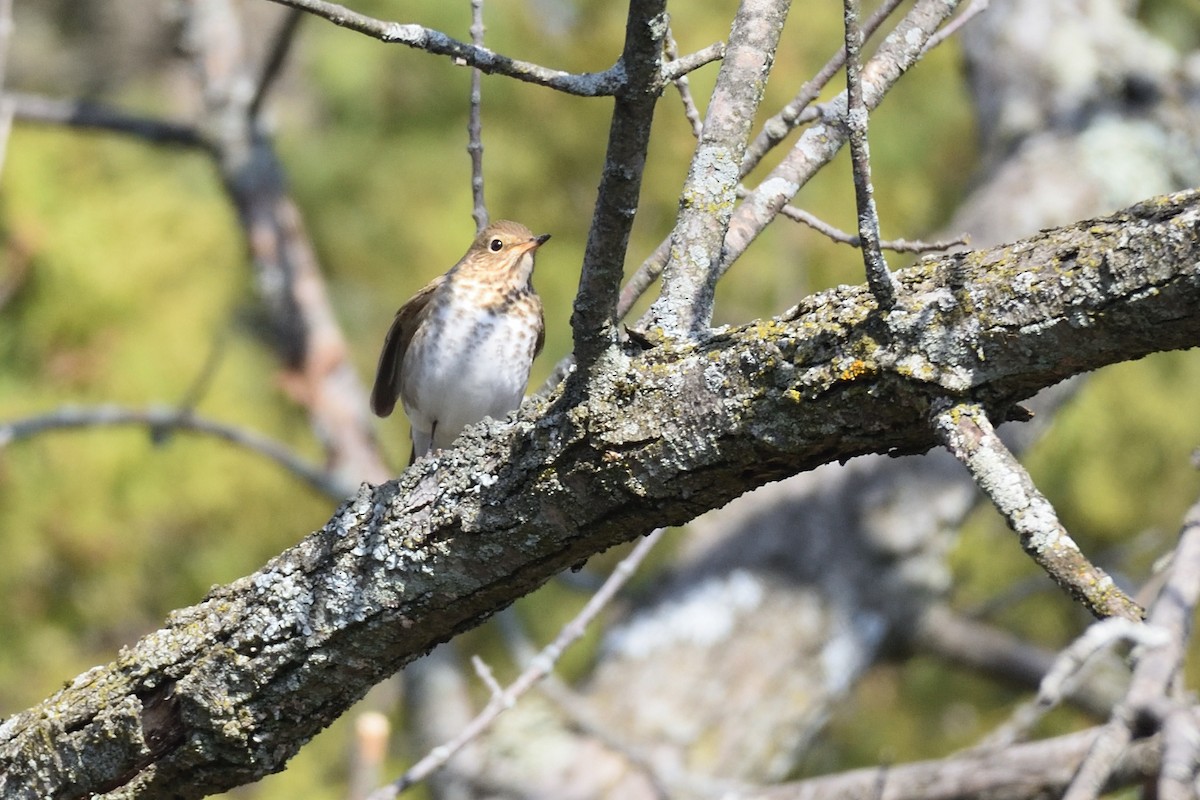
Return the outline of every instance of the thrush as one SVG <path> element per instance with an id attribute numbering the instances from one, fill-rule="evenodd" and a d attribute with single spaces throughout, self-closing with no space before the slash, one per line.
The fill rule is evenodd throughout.
<path id="1" fill-rule="evenodd" d="M 410 461 L 433 450 L 447 448 L 465 427 L 487 417 L 500 418 L 521 404 L 532 363 L 544 342 L 543 307 L 531 284 L 536 250 L 550 238 L 549 233 L 535 236 L 526 226 L 510 221 L 496 221 L 479 233 L 464 256 L 448 272 L 434 279 L 399 309 L 386 335 L 371 396 L 372 411 L 382 418 L 390 415 L 399 399 L 410 422 L 412 438 Z"/>

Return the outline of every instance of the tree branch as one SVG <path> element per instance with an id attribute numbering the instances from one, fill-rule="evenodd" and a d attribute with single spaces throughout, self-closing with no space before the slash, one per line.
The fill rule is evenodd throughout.
<path id="1" fill-rule="evenodd" d="M 1068 783 L 1073 769 L 1100 730 L 1094 729 L 983 753 L 971 752 L 946 759 L 860 769 L 840 774 L 806 780 L 739 795 L 739 800 L 825 800 L 829 798 L 886 798 L 890 800 L 963 800 L 986 797 L 990 800 L 1025 800 L 1030 797 L 1057 796 Z M 1113 789 L 1154 774 L 1159 765 L 1158 740 L 1149 739 L 1141 742 L 1113 764 Z"/>
<path id="2" fill-rule="evenodd" d="M 59 100 L 26 93 L 11 93 L 4 95 L 12 104 L 15 120 L 22 122 L 62 125 L 78 128 L 119 133 L 133 136 L 154 144 L 209 148 L 209 144 L 197 128 L 187 123 L 149 118 L 97 103 L 73 100 Z"/>
<path id="3" fill-rule="evenodd" d="M 626 73 L 626 82 L 616 96 L 604 166 L 584 255 L 579 286 L 571 319 L 575 360 L 585 371 L 614 342 L 617 300 L 631 228 L 638 204 L 654 110 L 664 85 L 662 65 L 667 23 L 664 0 L 631 0 L 627 21 L 624 51 L 620 62 Z"/>
<path id="4" fill-rule="evenodd" d="M 820 125 L 806 132 L 784 161 L 755 189 L 745 195 L 731 217 L 724 244 L 719 272 L 723 274 L 744 251 L 763 228 L 783 210 L 805 182 L 834 157 L 845 141 L 843 129 L 836 126 Z M 945 18 L 952 14 L 957 0 L 947 6 L 935 0 L 919 0 L 907 16 L 887 38 L 865 70 L 871 91 L 866 97 L 867 109 L 873 109 L 896 81 L 920 56 L 920 49 L 912 47 L 927 41 Z M 844 46 L 780 114 L 766 122 L 763 132 L 747 150 L 739 171 L 742 177 L 753 168 L 767 151 L 786 135 L 805 107 L 844 63 Z M 670 244 L 670 237 L 662 242 L 638 269 L 620 293 L 620 318 L 661 274 L 668 260 Z M 846 93 L 842 93 L 823 112 L 830 119 L 844 113 Z M 868 21 L 865 31 L 880 24 L 893 9 L 889 0 Z M 546 384 L 553 385 L 559 372 L 565 372 L 566 366 L 561 364 Z"/>
<path id="5" fill-rule="evenodd" d="M 642 352 L 617 353 L 580 393 L 526 404 L 511 422 L 484 422 L 466 431 L 458 448 L 418 462 L 396 482 L 361 489 L 324 527 L 246 578 L 213 590 L 199 605 L 173 613 L 166 625 L 45 701 L 0 725 L 0 795 L 68 796 L 119 790 L 122 796 L 183 798 L 222 790 L 279 769 L 305 741 L 393 671 L 588 556 L 657 527 L 685 522 L 756 486 L 824 463 L 870 452 L 920 452 L 938 443 L 927 421 L 934 403 L 948 394 L 968 395 L 997 419 L 1034 392 L 1077 373 L 1160 350 L 1200 346 L 1200 192 L 1186 192 L 1142 203 L 1116 215 L 1052 230 L 1007 247 L 929 259 L 896 274 L 900 288 L 885 340 L 867 287 L 842 287 L 816 295 L 781 318 L 725 330 L 703 343 L 668 344 Z"/>
<path id="6" fill-rule="evenodd" d="M 680 209 L 671 238 L 670 254 L 665 268 L 661 294 L 651 307 L 649 327 L 661 328 L 664 335 L 697 336 L 709 327 L 727 225 L 735 204 L 741 166 L 753 122 L 764 91 L 791 0 L 742 0 L 731 29 L 727 54 L 721 66 L 698 142 L 681 195 Z"/>
<path id="7" fill-rule="evenodd" d="M 186 38 L 205 100 L 204 129 L 212 132 L 211 150 L 225 187 L 237 211 L 255 271 L 256 286 L 267 310 L 275 351 L 285 367 L 282 384 L 295 401 L 306 408 L 315 433 L 326 451 L 330 472 L 338 483 L 354 485 L 363 480 L 383 481 L 392 473 L 383 462 L 369 417 L 366 392 L 349 357 L 350 352 L 330 302 L 314 246 L 307 232 L 302 214 L 287 191 L 284 172 L 271 143 L 250 111 L 253 71 L 242 46 L 242 27 L 235 8 L 226 0 L 192 0 L 184 5 L 189 34 Z"/>
<path id="8" fill-rule="evenodd" d="M 270 0 L 279 4 L 311 13 L 337 25 L 372 37 L 386 43 L 396 43 L 438 55 L 448 56 L 456 63 L 476 68 L 487 74 L 499 74 L 579 96 L 605 96 L 617 94 L 625 86 L 627 69 L 621 62 L 602 72 L 573 74 L 514 59 L 455 39 L 439 31 L 414 24 L 405 24 L 372 18 L 327 0 Z"/>
<path id="9" fill-rule="evenodd" d="M 306 482 L 312 487 L 334 499 L 345 498 L 354 488 L 337 481 L 328 471 L 301 458 L 278 442 L 253 431 L 196 416 L 188 408 L 154 407 L 139 410 L 107 405 L 95 407 L 68 407 L 27 418 L 0 423 L 0 447 L 50 431 L 123 426 L 145 427 L 153 433 L 176 430 L 207 435 L 218 438 L 267 458 Z"/>
<path id="10" fill-rule="evenodd" d="M 812 78 L 805 82 L 792 100 L 779 112 L 764 123 L 760 132 L 748 148 L 740 171 L 743 177 L 759 164 L 768 151 L 777 145 L 802 119 L 802 114 L 817 98 L 822 90 L 845 63 L 845 49 L 844 44 Z M 861 27 L 864 39 L 869 39 L 890 14 L 901 4 L 902 0 L 886 0 Z"/>
<path id="11" fill-rule="evenodd" d="M 986 493 L 1011 529 L 1019 535 L 1023 549 L 1066 591 L 1099 618 L 1116 616 L 1140 623 L 1143 610 L 1118 587 L 1111 578 L 1087 559 L 1060 523 L 1052 505 L 1037 489 L 1030 476 L 999 438 L 985 412 L 976 403 L 944 403 L 935 404 L 933 421 L 938 434 L 949 451 L 965 465 L 979 487 Z"/>
<path id="12" fill-rule="evenodd" d="M 1189 729 L 1178 740 L 1165 736 L 1164 763 L 1172 756 L 1171 747 L 1196 740 L 1195 708 L 1172 696 L 1174 684 L 1181 672 L 1190 642 L 1196 608 L 1200 598 L 1200 502 L 1190 508 L 1184 520 L 1179 542 L 1173 555 L 1168 578 L 1150 610 L 1146 623 L 1165 633 L 1158 647 L 1147 647 L 1135 655 L 1136 664 L 1126 696 L 1093 744 L 1064 796 L 1065 800 L 1085 800 L 1096 797 L 1107 783 L 1117 758 L 1130 747 L 1134 739 L 1157 729 L 1165 730 L 1182 722 Z M 1172 774 L 1165 767 L 1159 777 L 1160 796 L 1175 798 L 1177 774 Z M 1181 759 L 1189 762 L 1188 784 L 1194 779 L 1195 761 L 1190 759 Z"/>
<path id="13" fill-rule="evenodd" d="M 469 102 L 468 135 L 468 152 L 471 162 L 471 182 L 473 202 L 473 216 L 477 234 L 487 227 L 489 220 L 489 213 L 486 206 L 484 188 L 482 127 L 481 118 L 482 92 L 482 72 L 477 68 L 472 68 Z M 478 47 L 482 47 L 485 31 L 483 16 L 483 0 L 471 0 L 472 16 L 472 23 L 470 28 L 473 44 Z"/>
<path id="14" fill-rule="evenodd" d="M 850 145 L 853 180 L 855 191 L 860 246 L 868 283 L 881 310 L 888 311 L 894 303 L 896 287 L 880 248 L 880 224 L 875 202 L 871 174 L 868 135 L 869 114 L 865 106 L 860 73 L 861 50 L 864 39 L 858 18 L 859 12 L 859 0 L 844 0 L 846 92 L 846 114 L 844 120 Z"/>

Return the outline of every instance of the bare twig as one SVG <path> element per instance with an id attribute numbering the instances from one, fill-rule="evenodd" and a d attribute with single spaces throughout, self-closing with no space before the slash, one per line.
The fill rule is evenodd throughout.
<path id="1" fill-rule="evenodd" d="M 414 765 L 396 781 L 372 793 L 369 800 L 390 800 L 409 787 L 427 778 L 431 773 L 440 768 L 458 751 L 485 731 L 501 713 L 514 705 L 517 700 L 551 672 L 565 649 L 584 634 L 588 625 L 609 603 L 661 538 L 665 530 L 660 528 L 645 536 L 617 566 L 599 590 L 591 597 L 586 605 L 532 661 L 516 680 L 506 688 L 497 692 L 494 679 L 487 681 L 492 688 L 492 697 L 480 714 L 453 740 L 436 748 Z"/>
<path id="2" fill-rule="evenodd" d="M 850 148 L 857 211 L 859 238 L 868 284 L 880 309 L 886 311 L 895 305 L 897 286 L 880 249 L 880 226 L 872 186 L 868 137 L 869 115 L 863 97 L 860 72 L 860 64 L 863 36 L 859 26 L 859 0 L 844 0 L 844 11 L 847 95 L 845 121 Z"/>
<path id="3" fill-rule="evenodd" d="M 630 65 L 623 60 L 603 72 L 573 74 L 510 58 L 454 39 L 441 32 L 418 25 L 384 21 L 366 16 L 341 5 L 325 0 L 271 0 L 283 5 L 311 13 L 338 25 L 389 43 L 397 43 L 438 55 L 448 56 L 457 63 L 478 68 L 485 73 L 502 75 L 580 96 L 613 96 L 626 89 L 631 76 Z M 675 62 L 670 70 L 655 77 L 661 80 L 672 80 L 687 71 L 693 70 L 722 56 L 723 50 L 719 44 L 714 44 L 697 53 Z"/>
<path id="4" fill-rule="evenodd" d="M 488 225 L 489 217 L 484 195 L 483 148 L 481 129 L 481 95 L 482 73 L 478 67 L 473 67 L 471 75 L 468 130 L 469 139 L 467 148 L 471 159 L 472 175 L 473 216 L 477 233 L 481 231 Z M 472 16 L 472 24 L 470 30 L 473 44 L 477 47 L 482 47 L 485 30 L 483 19 L 483 0 L 471 0 Z"/>
<path id="5" fill-rule="evenodd" d="M 139 410 L 110 405 L 90 407 L 65 407 L 31 417 L 0 423 L 0 447 L 50 431 L 103 427 L 131 426 L 148 428 L 152 433 L 166 429 L 213 436 L 268 458 L 331 498 L 340 499 L 353 492 L 354 487 L 340 483 L 327 471 L 310 463 L 276 441 L 255 432 L 196 416 L 188 410 L 161 406 L 154 406 Z"/>
<path id="6" fill-rule="evenodd" d="M 22 122 L 63 125 L 77 128 L 119 133 L 133 136 L 154 144 L 209 148 L 209 144 L 196 127 L 188 123 L 149 118 L 97 103 L 74 100 L 61 100 L 23 93 L 5 94 L 5 99 L 12 102 L 15 119 Z"/>
<path id="7" fill-rule="evenodd" d="M 223 182 L 238 213 L 257 278 L 256 286 L 266 307 L 276 354 L 286 367 L 279 383 L 307 411 L 314 431 L 325 450 L 330 470 L 342 484 L 354 485 L 363 480 L 380 484 L 393 474 L 383 460 L 367 410 L 367 394 L 349 357 L 350 350 L 330 303 L 315 248 L 307 232 L 302 213 L 288 192 L 283 168 L 268 137 L 262 135 L 248 109 L 252 96 L 254 70 L 243 45 L 243 28 L 236 9 L 230 0 L 191 0 L 182 6 L 187 12 L 184 45 L 193 62 L 204 100 L 204 130 L 212 132 L 212 151 Z"/>
<path id="8" fill-rule="evenodd" d="M 262 106 L 282 69 L 303 16 L 302 12 L 296 9 L 289 9 L 285 14 L 273 38 L 269 53 L 257 83 L 254 95 L 248 108 L 248 114 L 253 119 L 258 119 Z"/>
<path id="9" fill-rule="evenodd" d="M 721 271 L 725 271 L 808 178 L 836 154 L 843 142 L 839 129 L 822 126 L 807 141 L 797 144 L 789 156 L 749 197 L 751 202 L 743 203 L 735 210 L 722 252 Z M 865 98 L 869 108 L 874 108 L 899 77 L 920 58 L 920 47 L 945 19 L 953 13 L 958 1 L 920 0 L 885 42 L 864 71 L 871 76 L 871 93 Z M 635 272 L 621 291 L 617 309 L 617 319 L 623 318 L 642 295 L 660 276 L 669 256 L 670 238 L 663 241 Z M 814 98 L 842 64 L 843 48 L 807 87 Z M 574 360 L 568 356 L 558 365 L 538 393 L 550 391 L 570 370 Z M 752 149 L 762 149 L 751 161 L 743 160 L 742 173 L 747 173 L 772 144 L 763 144 L 761 135 Z M 868 22 L 878 27 L 892 9 L 890 0 Z M 812 100 L 804 100 L 806 93 L 803 89 L 795 102 L 802 107 Z M 838 102 L 844 103 L 844 94 L 829 106 L 835 115 Z M 777 130 L 778 124 L 767 123 L 770 130 Z M 797 178 L 798 169 L 805 173 L 802 179 Z"/>
<path id="10" fill-rule="evenodd" d="M 684 109 L 685 116 L 691 126 L 694 136 L 699 140 L 703 127 L 703 123 L 691 92 L 689 80 L 685 73 L 672 81 L 678 92 Z M 668 60 L 667 65 L 679 60 L 677 44 L 670 30 L 668 28 L 665 45 L 665 52 Z"/>
<path id="11" fill-rule="evenodd" d="M 787 204 L 780 209 L 783 216 L 812 228 L 836 243 L 846 244 L 856 248 L 860 246 L 860 237 L 842 231 L 803 209 Z M 896 252 L 923 253 L 941 251 L 968 244 L 968 237 L 964 234 L 956 239 L 931 242 L 915 241 L 903 239 L 891 240 L 879 240 L 878 245 L 881 249 Z"/>
<path id="12" fill-rule="evenodd" d="M 742 0 L 732 25 L 727 56 L 722 63 L 708 108 L 703 128 L 681 195 L 680 210 L 671 238 L 670 255 L 663 273 L 662 291 L 650 310 L 653 325 L 668 335 L 699 336 L 709 325 L 727 226 L 735 204 L 740 167 L 750 135 L 750 129 L 763 94 L 783 25 L 790 7 L 790 0 Z"/>
<path id="13" fill-rule="evenodd" d="M 1024 549 L 1061 587 L 1098 617 L 1120 616 L 1135 621 L 1142 620 L 1142 610 L 1100 569 L 1089 562 L 1059 522 L 1051 504 L 1037 489 L 1029 475 L 999 438 L 981 407 L 974 403 L 944 404 L 934 409 L 933 427 L 948 450 L 965 465 L 974 479 L 1004 517 L 1007 523 L 1019 536 Z"/>
<path id="14" fill-rule="evenodd" d="M 471 659 L 472 665 L 477 675 L 484 684 L 488 687 L 491 697 L 503 701 L 504 690 L 496 678 L 490 667 L 478 655 L 474 655 Z M 510 702 L 505 708 L 511 708 L 512 704 Z"/>
<path id="15" fill-rule="evenodd" d="M 674 58 L 662 65 L 662 82 L 673 82 L 695 70 L 701 67 L 725 57 L 726 45 L 722 42 L 715 42 L 691 54 Z"/>
<path id="16" fill-rule="evenodd" d="M 1167 761 L 1189 761 L 1185 754 L 1196 734 L 1195 709 L 1184 706 L 1172 694 L 1187 652 L 1196 607 L 1200 597 L 1200 502 L 1190 508 L 1185 518 L 1166 582 L 1149 611 L 1148 624 L 1165 632 L 1164 642 L 1157 647 L 1144 648 L 1135 657 L 1137 661 L 1126 697 L 1093 744 L 1065 795 L 1063 800 L 1086 800 L 1097 797 L 1107 781 L 1113 765 L 1135 738 L 1143 736 L 1157 728 L 1164 732 L 1164 770 L 1160 777 L 1160 796 L 1175 796 L 1179 774 L 1166 774 Z M 1172 744 L 1165 735 L 1169 729 L 1181 734 L 1183 741 Z M 1187 767 L 1194 781 L 1195 762 Z M 1187 714 L 1191 719 L 1181 718 L 1180 714 Z"/>
<path id="17" fill-rule="evenodd" d="M 779 213 L 804 182 L 833 157 L 843 144 L 838 128 L 822 127 L 809 136 L 810 141 L 799 142 L 789 156 L 768 178 L 748 195 L 750 202 L 741 204 L 734 213 L 722 252 L 721 272 L 725 271 L 775 215 Z M 899 77 L 920 55 L 913 43 L 922 44 L 953 11 L 958 0 L 945 4 L 932 0 L 921 0 L 885 42 L 864 72 L 871 76 L 872 93 L 865 99 L 869 108 L 874 108 Z M 669 256 L 670 239 L 663 242 L 640 266 L 622 289 L 618 306 L 618 318 L 623 318 L 641 296 L 660 276 Z M 743 177 L 789 129 L 787 108 L 764 126 L 764 130 L 748 149 L 740 170 Z M 809 81 L 789 106 L 797 116 L 844 63 L 844 51 L 842 47 L 814 79 Z M 893 0 L 889 0 L 872 17 L 864 29 L 878 27 L 893 9 Z M 546 382 L 543 391 L 556 384 L 569 369 L 569 360 L 565 359 Z M 846 102 L 844 93 L 829 105 L 831 115 L 837 115 L 838 104 Z"/>

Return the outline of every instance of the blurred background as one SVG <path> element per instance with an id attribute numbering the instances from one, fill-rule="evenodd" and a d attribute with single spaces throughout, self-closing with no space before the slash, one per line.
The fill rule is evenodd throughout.
<path id="1" fill-rule="evenodd" d="M 191 148 L 152 145 L 129 136 L 18 122 L 10 138 L 0 180 L 0 421 L 12 421 L 73 404 L 180 404 L 200 382 L 197 414 L 266 434 L 316 462 L 323 456 L 304 411 L 281 388 L 279 361 L 265 340 L 243 233 L 209 155 Z M 152 437 L 144 427 L 51 432 L 2 446 L 0 461 L 0 718 L 26 708 L 160 624 L 170 609 L 198 602 L 208 588 L 246 574 L 326 521 L 337 503 L 260 456 L 186 432 Z M 383 335 L 398 305 L 460 257 L 474 233 L 466 134 L 470 72 L 440 57 L 378 42 L 312 17 L 303 21 L 266 115 L 292 196 L 302 212 L 359 375 L 369 382 Z M 1155 559 L 1173 545 L 1182 513 L 1200 488 L 1189 458 L 1200 441 L 1200 362 L 1194 352 L 1161 355 L 1101 371 L 1070 399 L 1024 460 L 1082 548 L 1132 588 L 1146 580 Z M 568 319 L 603 159 L 611 100 L 570 97 L 505 78 L 483 77 L 486 198 L 493 218 L 512 218 L 555 237 L 539 256 L 535 283 L 546 304 L 547 339 L 530 385 L 537 386 L 571 348 Z M 157 117 L 195 121 L 202 104 L 191 61 L 178 53 L 181 11 L 173 2 L 16 0 L 5 88 L 55 98 L 92 100 Z M 972 193 L 997 174 L 990 144 L 971 94 L 959 38 L 932 51 L 892 92 L 872 119 L 871 150 L 884 238 L 930 238 L 967 229 L 950 220 Z M 785 776 L 939 755 L 970 743 L 1003 718 L 1028 688 L 982 675 L 931 654 L 882 648 L 824 716 L 829 724 Z M 937 591 L 949 605 L 1048 649 L 1061 648 L 1087 624 L 1082 611 L 1053 589 L 989 507 L 973 511 L 959 535 L 938 541 L 947 580 Z M 723 325 L 779 314 L 815 289 L 863 281 L 860 255 L 802 226 L 779 219 L 720 284 L 716 320 Z M 601 0 L 511 0 L 486 6 L 487 46 L 514 57 L 573 72 L 603 70 L 620 54 L 626 10 Z M 671 229 L 694 141 L 675 90 L 661 100 L 626 273 L 631 273 Z M 805 3 L 793 8 L 763 105 L 764 117 L 780 108 L 841 44 L 841 4 Z M 283 773 L 227 795 L 242 798 L 345 798 L 351 714 L 306 746 Z M 1191 0 L 1156 0 L 1137 7 L 1134 24 L 1179 57 L 1200 47 L 1200 8 Z M 421 24 L 468 39 L 469 2 L 356 0 L 352 7 L 371 16 Z M 795 203 L 847 231 L 856 225 L 853 192 L 845 153 L 802 190 Z M 533 642 L 545 642 L 587 599 L 586 591 L 557 582 L 517 604 L 516 613 Z M 705 0 L 673 7 L 672 27 L 682 54 L 726 37 L 736 3 Z M 261 0 L 236 4 L 250 51 L 262 54 L 285 9 Z M 464 636 L 458 651 L 484 654 L 503 680 L 517 669 L 492 625 Z M 645 595 L 688 544 L 689 531 L 677 531 L 633 587 Z M 378 435 L 395 473 L 408 453 L 407 432 L 398 416 L 378 423 Z M 586 676 L 599 646 L 595 637 L 563 663 L 568 678 Z M 713 63 L 690 76 L 701 111 L 719 66 Z M 1072 728 L 1082 712 L 1068 709 L 1044 723 L 1047 732 Z M 603 574 L 621 553 L 594 557 L 587 573 Z M 394 743 L 388 770 L 397 771 L 412 755 Z M 842 90 L 840 75 L 822 97 Z"/>

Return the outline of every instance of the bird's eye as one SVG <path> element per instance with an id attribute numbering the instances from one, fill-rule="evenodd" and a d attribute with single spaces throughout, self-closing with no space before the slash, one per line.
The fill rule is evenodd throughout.
<path id="1" fill-rule="evenodd" d="M 489 245 L 491 252 L 499 252 L 503 247 L 503 242 L 499 238 L 495 238 L 490 241 Z"/>

